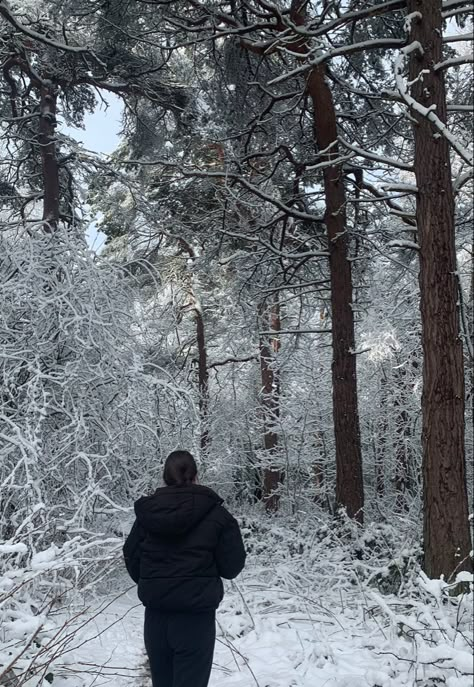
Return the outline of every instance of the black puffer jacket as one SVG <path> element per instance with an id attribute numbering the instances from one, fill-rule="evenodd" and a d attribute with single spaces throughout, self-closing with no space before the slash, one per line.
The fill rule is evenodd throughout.
<path id="1" fill-rule="evenodd" d="M 158 489 L 153 496 L 140 498 L 135 504 L 136 520 L 123 548 L 126 566 L 131 577 L 138 585 L 138 596 L 145 606 L 164 611 L 202 611 L 216 609 L 223 597 L 223 587 L 221 577 L 231 579 L 237 576 L 244 567 L 246 556 L 237 520 L 222 506 L 222 499 L 209 488 L 195 484 L 184 487 L 166 487 Z"/>

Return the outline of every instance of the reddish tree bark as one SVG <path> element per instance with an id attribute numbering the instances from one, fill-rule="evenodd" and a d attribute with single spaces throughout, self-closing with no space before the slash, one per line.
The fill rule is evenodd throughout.
<path id="1" fill-rule="evenodd" d="M 326 207 L 325 218 L 330 256 L 329 261 L 331 289 L 332 340 L 333 357 L 332 368 L 333 412 L 336 457 L 336 506 L 344 507 L 349 517 L 363 523 L 364 491 L 358 403 L 353 305 L 353 287 L 346 216 L 346 195 L 343 166 L 340 157 L 338 141 L 337 116 L 332 93 L 328 80 L 326 65 L 321 63 L 310 70 L 307 81 L 307 92 L 313 105 L 313 125 L 314 137 L 322 162 L 329 163 L 323 170 Z M 292 0 L 290 16 L 295 25 L 304 25 L 307 8 L 306 0 Z M 291 50 L 304 55 L 309 51 L 306 40 L 296 38 Z"/>
<path id="2" fill-rule="evenodd" d="M 309 71 L 306 90 L 312 102 L 313 108 L 314 136 L 322 161 L 332 163 L 323 170 L 326 205 L 325 215 L 330 255 L 333 363 L 332 368 L 334 429 L 336 450 L 336 505 L 343 506 L 349 516 L 363 522 L 364 493 L 357 389 L 353 305 L 353 289 L 346 221 L 346 198 L 343 167 L 339 159 L 336 112 L 331 90 L 328 83 L 326 65 L 320 64 Z M 307 39 L 295 31 L 293 41 L 288 34 L 288 25 L 277 20 L 274 25 L 276 30 L 285 34 L 284 42 L 286 49 L 301 56 L 301 60 L 305 60 L 309 50 Z M 305 23 L 308 4 L 306 0 L 291 0 L 289 12 L 290 20 L 297 26 Z M 278 49 L 276 41 L 274 49 L 265 50 L 242 38 L 242 47 L 263 57 Z M 273 20 L 274 14 L 273 9 L 262 2 L 262 11 L 268 11 Z M 228 25 L 233 25 L 228 15 L 221 15 L 221 19 Z M 368 12 L 378 14 L 379 9 Z"/>
<path id="3" fill-rule="evenodd" d="M 314 134 L 322 161 L 333 162 L 323 170 L 326 204 L 325 220 L 330 254 L 330 265 L 333 361 L 332 365 L 333 411 L 336 454 L 336 504 L 345 508 L 350 517 L 363 522 L 364 495 L 358 403 L 355 346 L 354 317 L 352 308 L 353 298 L 353 288 L 346 219 L 346 196 L 342 164 L 339 160 L 339 148 L 337 142 L 337 120 L 333 98 L 326 76 L 326 69 L 323 64 L 311 69 L 307 84 L 307 89 L 313 103 Z"/>
<path id="4" fill-rule="evenodd" d="M 468 304 L 468 308 L 470 315 L 467 330 L 467 336 L 469 336 L 473 347 L 474 345 L 474 232 L 473 234 L 471 260 L 471 267 L 470 292 Z M 469 369 L 469 393 L 467 397 L 468 405 L 470 401 L 471 422 L 471 435 L 474 443 L 474 356 L 471 349 L 470 354 L 468 351 Z M 473 443 L 471 454 L 472 459 L 474 459 L 474 445 Z"/>
<path id="5" fill-rule="evenodd" d="M 420 282 L 423 354 L 423 386 L 422 403 L 423 425 L 424 547 L 424 568 L 430 577 L 445 575 L 448 579 L 456 570 L 473 568 L 469 553 L 471 549 L 465 467 L 464 430 L 464 384 L 462 343 L 459 334 L 459 316 L 457 308 L 454 203 L 451 172 L 449 143 L 445 137 L 437 135 L 428 118 L 413 108 L 412 114 L 418 123 L 414 126 L 415 148 L 415 170 L 417 182 L 417 222 L 420 251 Z M 447 109 L 443 70 L 435 71 L 434 66 L 442 60 L 442 0 L 408 0 L 408 12 L 420 12 L 422 18 L 411 21 L 411 39 L 420 43 L 422 50 L 412 51 L 410 59 L 410 79 L 413 83 L 412 96 L 424 107 L 435 106 L 435 113 L 442 122 L 447 122 Z M 423 69 L 423 80 L 417 79 Z"/>
<path id="6" fill-rule="evenodd" d="M 387 449 L 387 442 L 386 438 L 388 429 L 388 382 L 385 371 L 382 367 L 382 375 L 380 385 L 380 400 L 382 417 L 380 425 L 379 440 L 376 446 L 375 457 L 375 472 L 376 492 L 377 498 L 382 498 L 385 494 L 385 481 L 384 477 L 385 457 L 385 453 Z"/>
<path id="7" fill-rule="evenodd" d="M 57 96 L 55 86 L 50 82 L 46 81 L 40 87 L 40 110 L 38 142 L 40 149 L 42 168 L 42 174 L 44 194 L 43 201 L 43 219 L 45 232 L 54 232 L 57 228 L 60 214 L 59 210 L 60 198 L 59 167 L 57 159 L 56 140 L 56 123 Z"/>

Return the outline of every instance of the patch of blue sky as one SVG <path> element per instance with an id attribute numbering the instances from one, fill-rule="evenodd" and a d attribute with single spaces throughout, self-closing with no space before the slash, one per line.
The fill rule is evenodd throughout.
<path id="1" fill-rule="evenodd" d="M 119 144 L 122 121 L 123 106 L 120 99 L 112 94 L 107 94 L 106 104 L 99 101 L 97 108 L 93 113 L 86 114 L 83 129 L 63 125 L 62 130 L 84 146 L 84 148 L 96 153 L 109 154 L 113 152 Z M 89 246 L 94 252 L 99 253 L 104 245 L 106 237 L 97 227 L 97 216 L 91 220 L 86 232 L 86 236 Z"/>

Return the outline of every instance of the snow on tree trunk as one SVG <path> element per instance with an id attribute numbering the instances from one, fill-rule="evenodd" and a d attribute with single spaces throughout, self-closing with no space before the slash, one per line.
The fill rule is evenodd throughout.
<path id="1" fill-rule="evenodd" d="M 209 375 L 205 327 L 203 309 L 196 287 L 194 273 L 194 266 L 197 256 L 194 247 L 187 241 L 183 237 L 179 237 L 179 247 L 189 255 L 190 261 L 188 265 L 187 282 L 187 288 L 189 295 L 191 307 L 193 311 L 196 327 L 196 341 L 197 347 L 199 406 L 200 428 L 200 446 L 202 457 L 205 458 L 209 444 Z"/>
<path id="2" fill-rule="evenodd" d="M 434 66 L 442 61 L 442 0 L 408 0 L 408 9 L 412 18 L 410 37 L 417 47 L 410 54 L 410 79 L 413 83 L 412 96 L 416 102 L 411 111 L 417 122 L 414 127 L 415 145 L 415 170 L 418 190 L 417 201 L 417 221 L 420 250 L 420 280 L 423 354 L 423 388 L 422 403 L 423 425 L 424 547 L 424 568 L 430 577 L 451 576 L 455 571 L 472 568 L 469 554 L 471 547 L 468 517 L 464 443 L 464 385 L 462 344 L 459 334 L 459 319 L 457 304 L 454 205 L 450 158 L 450 145 L 446 137 L 440 135 L 418 106 L 434 108 L 441 123 L 447 120 L 447 109 L 443 70 L 435 71 Z"/>

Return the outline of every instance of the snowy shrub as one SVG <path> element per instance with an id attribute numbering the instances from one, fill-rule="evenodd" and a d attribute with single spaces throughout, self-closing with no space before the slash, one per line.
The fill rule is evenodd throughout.
<path id="1" fill-rule="evenodd" d="M 120 271 L 98 265 L 79 237 L 70 230 L 58 230 L 54 236 L 30 231 L 5 234 L 0 238 L 0 276 L 3 283 L 0 298 L 0 378 L 2 389 L 0 400 L 0 535 L 7 539 L 26 532 L 38 546 L 46 546 L 45 531 L 59 544 L 92 525 L 94 529 L 112 528 L 114 515 L 127 508 L 143 476 L 145 462 L 154 460 L 157 449 L 155 400 L 157 389 L 152 379 L 143 372 L 137 336 L 133 334 L 133 295 Z"/>
<path id="2" fill-rule="evenodd" d="M 385 634 L 387 640 L 379 652 L 387 657 L 387 663 L 392 665 L 393 670 L 404 671 L 411 679 L 413 684 L 422 687 L 429 687 L 436 684 L 444 684 L 450 687 L 466 687 L 472 684 L 474 670 L 472 657 L 474 624 L 473 619 L 473 575 L 468 573 L 459 573 L 453 584 L 449 585 L 442 580 L 431 580 L 421 571 L 417 581 L 417 589 L 409 595 L 387 600 L 372 591 L 371 598 L 374 604 L 370 609 L 370 613 L 379 617 L 381 623 L 387 628 Z M 460 583 L 468 584 L 469 592 L 459 596 L 453 596 L 449 593 Z M 405 668 L 395 668 L 396 663 L 405 664 Z"/>
<path id="3" fill-rule="evenodd" d="M 31 227 L 26 231 L 20 229 L 3 233 L 0 238 L 0 311 L 0 380 L 1 384 L 0 413 L 0 684 L 14 673 L 19 679 L 11 684 L 35 687 L 52 678 L 59 658 L 67 655 L 73 634 L 69 620 L 58 616 L 61 606 L 70 602 L 70 590 L 89 591 L 110 572 L 109 562 L 115 557 L 124 512 L 128 514 L 134 495 L 147 478 L 158 449 L 156 430 L 156 384 L 142 369 L 139 335 L 134 327 L 133 294 L 122 272 L 97 263 L 75 229 L 58 229 L 53 236 Z"/>
<path id="4" fill-rule="evenodd" d="M 34 551 L 21 541 L 0 542 L 0 684 L 10 687 L 35 687 L 55 683 L 55 678 L 59 673 L 67 674 L 67 666 L 72 660 L 72 646 L 79 630 L 91 620 L 86 608 L 81 612 L 67 615 L 63 607 L 75 597 L 94 587 L 108 572 L 114 561 L 120 541 L 116 539 L 76 537 L 60 546 L 52 544 L 44 550 Z"/>
<path id="5" fill-rule="evenodd" d="M 320 571 L 318 585 L 333 585 L 337 579 L 344 580 L 344 588 L 362 585 L 373 587 L 384 593 L 401 593 L 407 584 L 411 589 L 420 567 L 421 552 L 417 538 L 416 526 L 408 520 L 399 519 L 400 529 L 386 523 L 369 523 L 363 529 L 342 514 L 338 521 L 320 509 L 318 516 L 314 513 L 305 515 L 301 513 L 291 518 L 264 519 L 259 515 L 250 516 L 246 514 L 241 518 L 242 532 L 248 553 L 253 559 L 267 568 L 285 563 L 296 569 Z"/>
<path id="6" fill-rule="evenodd" d="M 250 560 L 242 577 L 230 584 L 219 617 L 219 640 L 221 655 L 230 657 L 217 677 L 215 685 L 225 684 L 226 668 L 234 663 L 242 677 L 239 686 L 254 684 L 287 687 L 292 684 L 299 685 L 333 684 L 342 687 L 469 687 L 472 683 L 472 657 L 473 609 L 472 576 L 462 572 L 457 578 L 471 588 L 464 595 L 452 596 L 453 587 L 440 580 L 429 580 L 421 571 L 415 524 L 401 517 L 389 524 L 369 524 L 363 529 L 343 519 L 336 521 L 324 514 L 300 516 L 292 519 L 243 516 L 241 523 Z"/>

